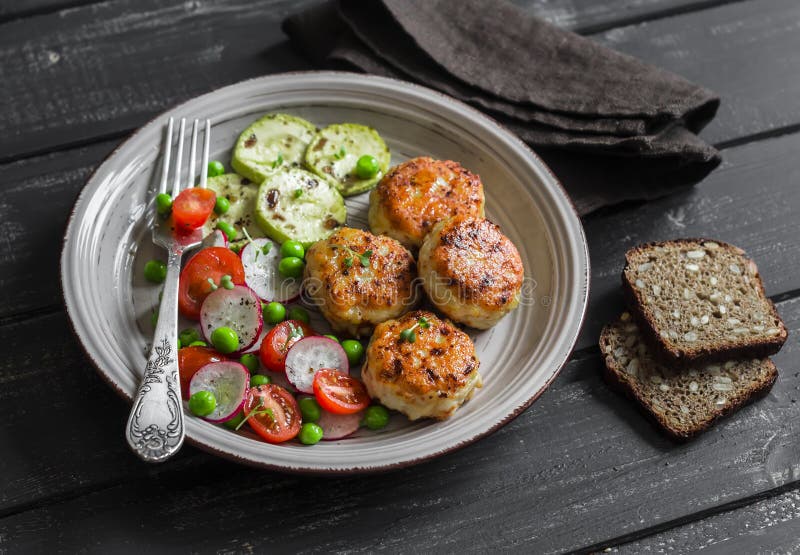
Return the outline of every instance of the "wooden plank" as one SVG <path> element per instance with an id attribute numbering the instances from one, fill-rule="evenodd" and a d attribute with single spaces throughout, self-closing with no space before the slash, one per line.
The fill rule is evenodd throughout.
<path id="1" fill-rule="evenodd" d="M 794 54 L 800 49 L 800 34 L 796 30 L 800 22 L 800 4 L 794 0 L 764 0 L 739 2 L 680 16 L 607 31 L 593 37 L 606 45 L 677 73 L 720 94 L 723 101 L 716 117 L 701 135 L 708 141 L 716 144 L 800 123 L 800 108 L 796 100 L 800 91 L 800 81 L 791 77 L 800 73 L 800 58 Z"/>
<path id="2" fill-rule="evenodd" d="M 165 108 L 216 87 L 263 74 L 310 68 L 284 40 L 278 25 L 284 17 L 310 3 L 285 0 L 226 0 L 216 3 L 167 5 L 155 0 L 119 0 L 54 14 L 11 22 L 0 27 L 0 73 L 7 102 L 0 114 L 0 127 L 9 130 L 0 136 L 0 151 L 6 160 L 107 136 L 137 127 Z M 788 54 L 800 49 L 800 33 L 794 33 L 792 23 L 800 19 L 800 4 L 792 0 L 774 0 L 766 7 L 760 2 L 743 2 L 616 29 L 595 36 L 606 44 L 678 72 L 725 94 L 723 109 L 706 136 L 713 141 L 726 141 L 800 122 L 795 100 L 800 92 L 800 81 L 790 78 L 800 72 L 800 58 Z"/>
<path id="3" fill-rule="evenodd" d="M 630 247 L 643 242 L 672 239 L 678 237 L 708 237 L 730 242 L 745 249 L 758 265 L 769 296 L 800 289 L 800 244 L 796 239 L 800 234 L 800 189 L 796 185 L 800 180 L 800 169 L 793 159 L 800 148 L 800 133 L 725 150 L 723 165 L 693 189 L 642 205 L 589 216 L 584 223 L 589 242 L 592 271 L 589 308 L 577 349 L 595 345 L 602 326 L 620 312 L 623 305 L 620 290 L 620 275 L 624 262 L 624 253 Z"/>
<path id="4" fill-rule="evenodd" d="M 699 10 L 723 3 L 727 0 L 613 0 L 602 2 L 594 0 L 511 0 L 514 4 L 527 9 L 535 15 L 555 25 L 585 34 L 601 30 L 676 14 Z"/>
<path id="5" fill-rule="evenodd" d="M 800 551 L 800 491 L 792 490 L 753 503 L 744 507 L 740 507 L 653 535 L 638 541 L 618 546 L 613 553 L 690 553 L 702 549 L 704 553 L 795 553 Z"/>
<path id="6" fill-rule="evenodd" d="M 0 460 L 0 512 L 0 549 L 29 552 L 50 548 L 71 552 L 91 544 L 93 551 L 108 552 L 128 548 L 237 551 L 241 550 L 306 552 L 311 551 L 484 551 L 501 548 L 547 553 L 605 544 L 617 538 L 644 535 L 648 529 L 799 481 L 800 381 L 800 346 L 793 340 L 775 359 L 782 373 L 770 395 L 723 422 L 693 442 L 678 446 L 655 432 L 630 403 L 609 390 L 600 378 L 599 356 L 574 360 L 534 406 L 496 434 L 456 453 L 419 466 L 382 475 L 330 479 L 290 477 L 253 470 L 192 453 L 158 467 L 141 465 L 126 451 L 120 430 L 126 408 L 92 373 L 70 339 L 62 314 L 0 328 L 3 343 L 18 342 L 9 360 L 1 363 L 0 443 L 11 446 Z M 779 303 L 793 337 L 800 333 L 800 298 Z M 43 384 L 58 385 L 43 397 Z"/>
<path id="7" fill-rule="evenodd" d="M 8 102 L 0 116 L 0 127 L 10 130 L 0 138 L 0 150 L 5 158 L 46 151 L 55 147 L 83 142 L 138 127 L 163 110 L 191 97 L 246 78 L 284 71 L 310 68 L 289 46 L 278 26 L 288 14 L 310 4 L 309 0 L 235 0 L 198 4 L 176 3 L 157 0 L 119 0 L 39 17 L 14 21 L 3 25 L 0 42 L 0 73 Z"/>
<path id="8" fill-rule="evenodd" d="M 0 22 L 8 21 L 16 18 L 29 17 L 79 6 L 99 1 L 101 0 L 26 0 L 22 1 L 18 0 L 5 0 L 0 3 Z"/>
<path id="9" fill-rule="evenodd" d="M 146 476 L 151 468 L 141 464 L 128 450 L 123 434 L 129 406 L 105 384 L 86 359 L 70 329 L 66 313 L 61 312 L 29 319 L 22 323 L 0 327 L 0 340 L 11 346 L 0 364 L 0 410 L 5 417 L 0 424 L 0 442 L 4 447 L 0 463 L 2 490 L 0 494 L 0 514 L 29 505 L 40 499 L 75 494 L 87 488 L 98 489 L 131 475 Z M 177 467 L 197 453 L 191 447 L 176 460 Z"/>
<path id="10" fill-rule="evenodd" d="M 95 144 L 91 146 L 28 159 L 0 166 L 4 176 L 3 200 L 0 204 L 0 319 L 61 304 L 61 298 L 59 283 L 59 260 L 65 227 L 74 201 L 94 167 L 117 145 L 116 140 Z"/>

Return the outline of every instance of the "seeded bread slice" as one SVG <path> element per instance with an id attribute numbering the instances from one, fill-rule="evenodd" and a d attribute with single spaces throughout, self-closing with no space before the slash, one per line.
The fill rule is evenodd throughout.
<path id="1" fill-rule="evenodd" d="M 666 361 L 683 365 L 703 361 L 722 361 L 741 358 L 762 358 L 777 352 L 787 339 L 788 333 L 773 304 L 766 296 L 756 265 L 737 247 L 717 241 L 702 239 L 681 239 L 659 243 L 651 243 L 632 248 L 626 254 L 626 264 L 622 274 L 623 290 L 628 306 L 654 350 Z"/>
<path id="2" fill-rule="evenodd" d="M 624 313 L 619 320 L 604 327 L 600 337 L 600 348 L 605 360 L 604 376 L 607 382 L 631 398 L 670 436 L 679 440 L 686 440 L 708 429 L 714 421 L 768 392 L 777 378 L 777 369 L 769 359 L 747 359 L 680 369 L 666 365 L 654 356 L 629 313 Z"/>

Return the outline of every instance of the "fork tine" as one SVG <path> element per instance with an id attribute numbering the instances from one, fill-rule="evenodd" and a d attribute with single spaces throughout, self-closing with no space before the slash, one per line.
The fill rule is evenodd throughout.
<path id="1" fill-rule="evenodd" d="M 178 140 L 178 149 L 176 158 L 176 162 L 172 194 L 173 198 L 177 197 L 181 189 L 181 177 L 183 150 L 183 146 L 185 131 L 186 119 L 181 117 Z"/>
<path id="2" fill-rule="evenodd" d="M 194 119 L 191 140 L 190 160 L 187 174 L 187 182 L 188 186 L 192 186 L 195 181 L 196 153 L 197 141 L 198 134 L 199 119 Z"/>
<path id="3" fill-rule="evenodd" d="M 200 179 L 199 188 L 206 188 L 207 182 L 207 172 L 209 160 L 210 142 L 211 127 L 210 120 L 206 119 L 205 121 L 204 142 L 202 157 L 202 161 L 200 169 Z"/>
<path id="4" fill-rule="evenodd" d="M 168 121 L 166 138 L 165 142 L 165 146 L 163 150 L 163 164 L 161 180 L 158 193 L 166 193 L 168 181 L 168 175 L 170 162 L 170 158 L 172 146 L 172 139 L 174 119 L 171 116 Z"/>

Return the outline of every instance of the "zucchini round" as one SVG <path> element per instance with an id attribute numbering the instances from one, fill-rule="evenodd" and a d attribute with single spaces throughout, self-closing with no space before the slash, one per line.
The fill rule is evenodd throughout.
<path id="1" fill-rule="evenodd" d="M 256 200 L 255 211 L 256 222 L 269 237 L 280 243 L 290 239 L 298 241 L 307 246 L 330 235 L 335 229 L 344 224 L 346 217 L 346 210 L 343 198 L 332 184 L 307 171 L 297 168 L 291 168 L 269 175 L 260 186 Z"/>
<path id="2" fill-rule="evenodd" d="M 301 166 L 307 146 L 318 130 L 313 124 L 301 118 L 285 114 L 277 113 L 267 115 L 256 121 L 243 131 L 235 144 L 231 160 L 231 166 L 239 174 L 259 184 L 269 175 L 279 170 L 289 167 Z"/>
<path id="3" fill-rule="evenodd" d="M 360 124 L 344 123 L 331 125 L 319 131 L 310 142 L 305 154 L 305 163 L 313 172 L 334 184 L 342 195 L 351 196 L 368 190 L 375 186 L 388 169 L 390 162 L 390 152 L 384 141 L 374 129 Z M 363 179 L 356 174 L 357 160 L 364 155 L 371 155 L 378 161 L 379 171 L 374 177 Z"/>
<path id="4" fill-rule="evenodd" d="M 256 222 L 254 214 L 255 202 L 259 187 L 251 183 L 248 179 L 234 173 L 230 173 L 208 178 L 207 183 L 207 188 L 214 191 L 218 197 L 225 197 L 230 203 L 228 211 L 220 216 L 213 211 L 203 227 L 203 235 L 207 237 L 216 227 L 218 222 L 222 221 L 234 227 L 239 235 L 235 238 L 228 237 L 230 244 L 236 244 L 245 239 L 242 228 L 245 228 L 252 238 L 265 236 L 263 232 Z"/>

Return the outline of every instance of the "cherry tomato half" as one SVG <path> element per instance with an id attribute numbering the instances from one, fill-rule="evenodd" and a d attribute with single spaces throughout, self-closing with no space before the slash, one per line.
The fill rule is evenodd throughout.
<path id="1" fill-rule="evenodd" d="M 183 399 L 189 400 L 189 385 L 192 377 L 200 368 L 207 364 L 226 360 L 227 359 L 212 348 L 196 346 L 192 347 L 189 346 L 181 348 L 178 352 L 178 357 L 179 373 L 181 388 Z"/>
<path id="2" fill-rule="evenodd" d="M 266 441 L 270 443 L 279 443 L 287 441 L 293 438 L 299 433 L 301 426 L 301 414 L 297 401 L 285 388 L 272 384 L 266 384 L 248 390 L 243 410 L 245 417 L 253 413 L 247 420 L 251 428 Z"/>
<path id="3" fill-rule="evenodd" d="M 291 346 L 304 337 L 309 336 L 316 335 L 312 328 L 307 324 L 298 320 L 287 320 L 276 325 L 263 339 L 260 347 L 259 354 L 262 364 L 268 369 L 274 372 L 285 372 L 285 361 L 287 353 Z"/>
<path id="4" fill-rule="evenodd" d="M 313 388 L 316 399 L 322 408 L 334 414 L 352 414 L 360 411 L 368 407 L 370 403 L 370 397 L 363 383 L 357 379 L 334 369 L 319 369 L 314 377 Z"/>
<path id="5" fill-rule="evenodd" d="M 190 259 L 180 274 L 179 293 L 179 308 L 181 313 L 188 318 L 199 320 L 202 302 L 213 290 L 209 277 L 218 286 L 223 275 L 229 275 L 235 285 L 245 285 L 245 275 L 243 266 L 239 257 L 226 247 L 209 247 L 200 251 Z"/>
<path id="6" fill-rule="evenodd" d="M 178 231 L 189 231 L 201 227 L 206 221 L 213 210 L 216 203 L 216 195 L 213 190 L 200 188 L 190 187 L 180 192 L 177 197 L 173 200 L 172 209 L 172 215 L 175 226 Z"/>

